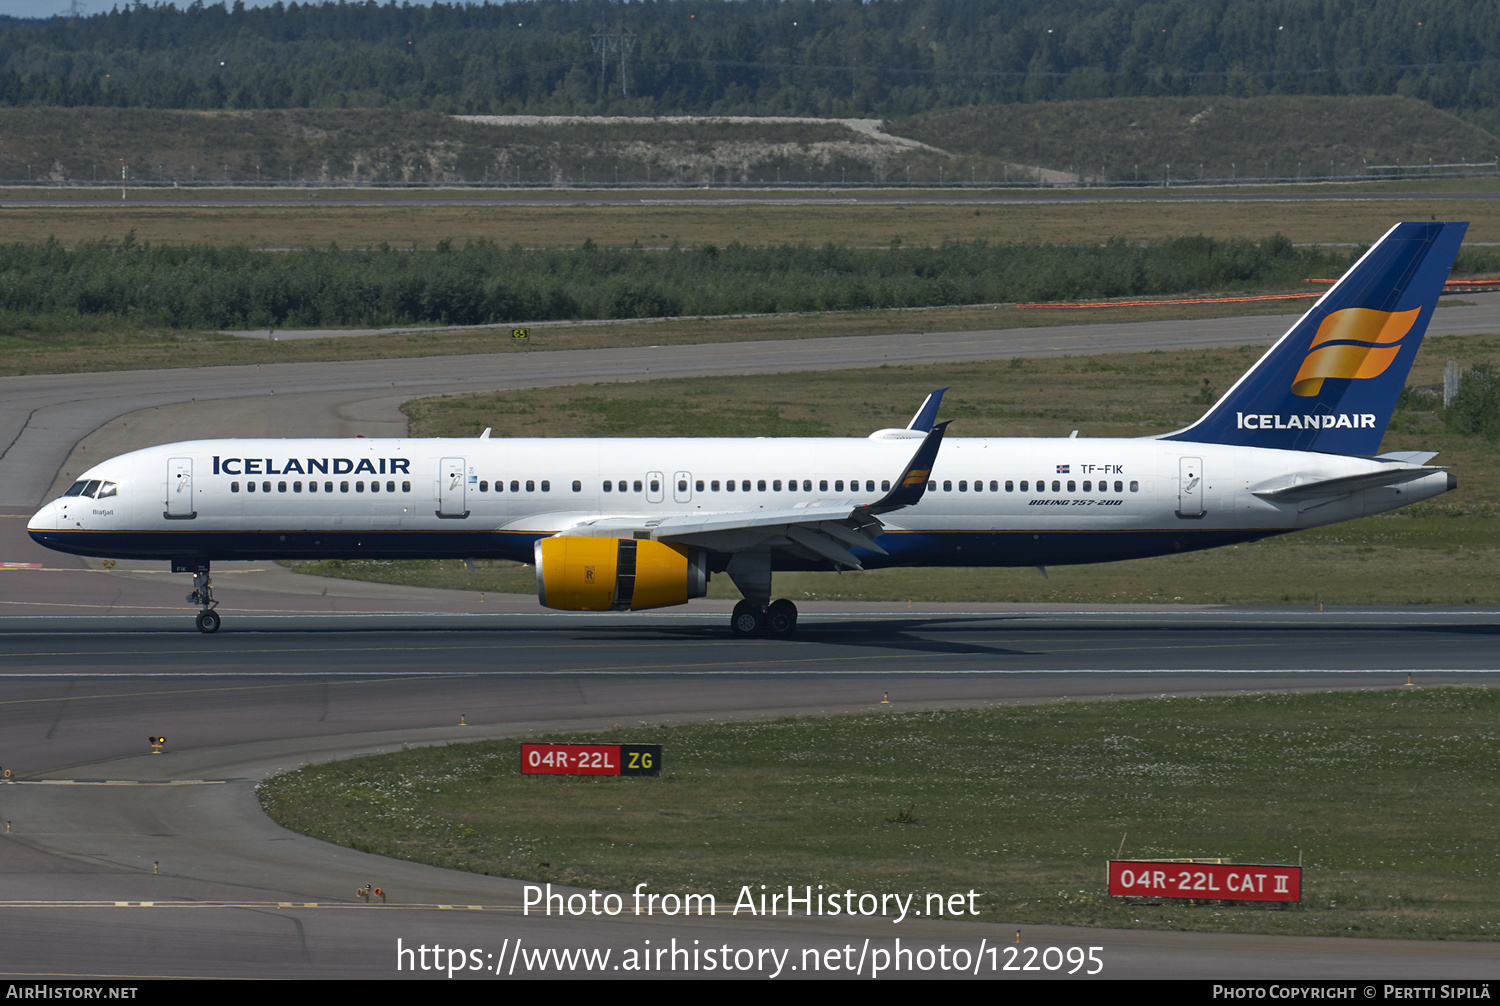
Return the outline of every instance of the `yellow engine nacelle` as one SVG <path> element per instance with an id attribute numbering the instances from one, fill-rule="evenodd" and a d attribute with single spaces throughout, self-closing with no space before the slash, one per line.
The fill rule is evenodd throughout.
<path id="1" fill-rule="evenodd" d="M 680 604 L 705 594 L 708 580 L 707 553 L 648 539 L 560 536 L 540 539 L 534 544 L 539 603 L 550 608 L 579 611 L 640 610 Z"/>

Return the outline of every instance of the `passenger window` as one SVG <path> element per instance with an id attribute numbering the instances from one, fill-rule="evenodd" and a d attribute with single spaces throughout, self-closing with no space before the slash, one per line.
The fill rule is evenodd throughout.
<path id="1" fill-rule="evenodd" d="M 766 481 L 762 479 L 757 481 L 757 490 L 763 492 L 766 490 Z"/>
<path id="2" fill-rule="evenodd" d="M 238 481 L 232 481 L 230 488 L 231 493 L 238 493 L 240 490 L 240 485 Z"/>
<path id="3" fill-rule="evenodd" d="M 736 484 L 735 480 L 728 480 L 726 483 L 726 491 L 730 492 L 734 492 L 736 488 Z"/>
<path id="4" fill-rule="evenodd" d="M 966 492 L 968 489 L 968 485 L 967 480 L 960 480 L 959 485 L 959 492 Z"/>
<path id="5" fill-rule="evenodd" d="M 811 492 L 812 488 L 811 480 L 803 480 L 802 486 L 804 492 Z"/>
<path id="6" fill-rule="evenodd" d="M 520 490 L 520 484 L 518 480 L 512 480 L 510 483 L 510 493 L 518 493 Z"/>
<path id="7" fill-rule="evenodd" d="M 820 480 L 819 485 L 819 491 L 824 492 L 828 491 L 828 482 L 825 478 L 825 480 Z"/>
<path id="8" fill-rule="evenodd" d="M 373 493 L 378 493 L 380 490 L 380 483 L 377 481 L 372 481 L 370 485 L 370 491 Z"/>
<path id="9" fill-rule="evenodd" d="M 411 492 L 411 483 L 408 481 L 403 481 L 402 486 L 402 492 L 407 493 Z"/>
<path id="10" fill-rule="evenodd" d="M 1085 480 L 1082 487 L 1083 488 L 1083 492 L 1087 493 L 1091 491 L 1091 481 Z"/>
<path id="11" fill-rule="evenodd" d="M 247 482 L 246 487 L 247 492 L 253 493 L 257 491 L 256 483 L 252 482 Z"/>
<path id="12" fill-rule="evenodd" d="M 363 493 L 365 490 L 365 484 L 363 480 L 355 481 L 355 489 L 356 493 Z"/>
<path id="13" fill-rule="evenodd" d="M 1114 484 L 1114 491 L 1117 493 L 1123 492 L 1123 483 L 1117 480 Z"/>
<path id="14" fill-rule="evenodd" d="M 642 481 L 637 479 L 638 480 L 633 480 L 633 492 L 641 492 L 643 484 Z"/>
<path id="15" fill-rule="evenodd" d="M 286 493 L 288 488 L 286 481 L 279 481 L 278 484 L 277 491 L 280 493 Z"/>
<path id="16" fill-rule="evenodd" d="M 688 485 L 687 480 L 683 479 L 678 480 L 677 488 L 678 492 L 686 492 Z"/>
<path id="17" fill-rule="evenodd" d="M 309 493 L 318 493 L 318 483 L 315 481 L 310 481 L 307 488 Z"/>
<path id="18" fill-rule="evenodd" d="M 480 480 L 478 488 L 481 493 L 488 491 L 488 480 Z"/>
<path id="19" fill-rule="evenodd" d="M 700 492 L 704 491 L 705 484 L 704 480 L 696 480 L 696 491 Z"/>
<path id="20" fill-rule="evenodd" d="M 1028 480 L 1022 480 L 1019 485 L 1020 491 L 1024 493 L 1028 491 Z"/>
<path id="21" fill-rule="evenodd" d="M 936 491 L 937 487 L 937 482 L 934 480 L 928 482 L 928 491 Z M 851 483 L 852 488 L 857 492 L 857 483 Z"/>
<path id="22" fill-rule="evenodd" d="M 294 493 L 301 493 L 303 490 L 303 485 L 301 481 L 294 481 L 292 485 Z"/>
<path id="23" fill-rule="evenodd" d="M 572 491 L 576 493 L 581 492 L 581 480 L 574 480 L 572 483 Z"/>
<path id="24" fill-rule="evenodd" d="M 998 481 L 994 480 L 990 480 L 989 490 L 992 492 L 998 492 Z"/>
<path id="25" fill-rule="evenodd" d="M 330 481 L 326 481 L 324 484 L 324 493 L 333 493 L 333 483 Z M 347 483 L 344 485 L 347 486 Z"/>
<path id="26" fill-rule="evenodd" d="M 349 482 L 345 480 L 340 482 L 340 493 L 349 493 Z"/>
<path id="27" fill-rule="evenodd" d="M 603 492 L 608 493 L 612 491 L 612 480 L 605 480 L 603 483 Z"/>
<path id="28" fill-rule="evenodd" d="M 529 493 L 535 491 L 535 480 L 527 480 L 525 483 L 525 491 Z"/>
<path id="29" fill-rule="evenodd" d="M 782 484 L 780 479 L 773 481 L 772 485 L 773 491 L 781 491 Z M 762 482 L 762 488 L 764 488 L 764 484 Z"/>
<path id="30" fill-rule="evenodd" d="M 1139 489 L 1139 485 L 1138 481 L 1132 480 L 1130 483 L 1130 492 L 1138 492 Z"/>
<path id="31" fill-rule="evenodd" d="M 1056 493 L 1061 491 L 1060 484 L 1060 480 L 1052 480 L 1052 491 Z"/>
<path id="32" fill-rule="evenodd" d="M 1071 493 L 1076 492 L 1076 482 L 1073 480 L 1068 480 L 1067 485 L 1067 491 Z"/>
<path id="33" fill-rule="evenodd" d="M 550 480 L 541 480 L 540 487 L 542 492 L 550 492 Z"/>
<path id="34" fill-rule="evenodd" d="M 836 480 L 834 484 L 835 486 L 835 492 L 844 492 L 844 484 L 843 480 Z"/>
<path id="35" fill-rule="evenodd" d="M 943 485 L 943 492 L 951 492 L 953 487 L 951 480 L 944 480 Z"/>
<path id="36" fill-rule="evenodd" d="M 712 480 L 710 484 L 711 488 L 711 491 L 716 492 L 720 491 L 720 480 Z"/>
<path id="37" fill-rule="evenodd" d="M 1014 491 L 1014 484 L 1013 480 L 1006 480 L 1005 485 L 1005 491 L 1009 493 Z M 1023 485 L 1023 492 L 1024 490 L 1024 483 Z"/>
<path id="38" fill-rule="evenodd" d="M 267 480 L 262 483 L 262 488 L 263 492 L 267 493 L 271 492 L 271 483 Z"/>

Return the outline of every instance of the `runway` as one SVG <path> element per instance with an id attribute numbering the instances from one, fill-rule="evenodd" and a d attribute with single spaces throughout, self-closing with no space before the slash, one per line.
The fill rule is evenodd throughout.
<path id="1" fill-rule="evenodd" d="M 388 433 L 399 401 L 431 390 L 762 369 L 877 365 L 883 352 L 954 359 L 1225 337 L 1190 326 L 1120 326 L 1118 332 L 1043 330 L 886 341 L 814 340 L 624 354 L 531 354 L 524 365 L 490 360 L 407 360 L 393 389 L 390 363 L 267 368 L 275 402 L 245 369 L 9 379 L 0 383 L 1 560 L 28 566 L 0 572 L 0 760 L 16 781 L 0 786 L 0 972 L 10 977 L 437 977 L 436 956 L 398 953 L 438 945 L 457 976 L 872 977 L 880 960 L 910 963 L 899 977 L 1070 977 L 1061 970 L 1007 971 L 1004 947 L 1027 946 L 1098 949 L 1101 978 L 1500 978 L 1494 945 L 1047 928 L 924 918 L 711 917 L 522 915 L 522 884 L 388 860 L 286 833 L 259 811 L 254 783 L 295 765 L 411 745 L 639 723 L 1247 690 L 1497 684 L 1496 611 L 1240 609 L 1070 611 L 998 605 L 806 605 L 796 640 L 731 640 L 723 601 L 646 615 L 586 616 L 546 614 L 533 600 L 317 580 L 245 563 L 215 569 L 226 625 L 212 638 L 193 632 L 184 577 L 123 565 L 115 570 L 37 549 L 24 534 L 25 514 L 85 441 L 93 458 L 146 443 L 217 434 L 214 423 L 240 423 L 241 435 Z M 669 954 L 661 971 L 639 969 L 644 950 L 726 948 L 713 972 Z M 1437 321 L 1469 330 L 1500 327 L 1494 308 L 1440 310 Z M 1269 340 L 1285 319 L 1250 320 L 1235 339 Z M 354 893 L 368 883 L 391 892 L 389 905 L 365 905 Z M 547 951 L 610 953 L 610 958 L 539 958 Z M 111 421 L 143 409 L 153 415 L 110 433 Z M 938 965 L 960 949 L 972 967 Z M 169 738 L 164 754 L 149 753 L 151 735 Z"/>
<path id="2" fill-rule="evenodd" d="M 212 638 L 185 634 L 192 624 L 187 616 L 79 616 L 0 618 L 0 659 L 7 675 L 71 673 L 83 661 L 105 676 L 219 673 L 232 669 L 272 675 L 289 666 L 331 675 L 430 674 L 534 679 L 554 675 L 655 679 L 680 674 L 711 678 L 828 675 L 866 678 L 962 675 L 1006 675 L 1060 672 L 1094 675 L 1229 675 L 1246 688 L 1256 675 L 1355 674 L 1361 686 L 1399 684 L 1392 676 L 1415 672 L 1452 684 L 1500 668 L 1500 611 L 1400 609 L 1329 611 L 1227 608 L 1196 611 L 896 611 L 877 605 L 808 605 L 794 639 L 738 639 L 729 632 L 726 602 L 656 613 L 410 615 L 364 614 L 226 616 L 226 629 Z"/>

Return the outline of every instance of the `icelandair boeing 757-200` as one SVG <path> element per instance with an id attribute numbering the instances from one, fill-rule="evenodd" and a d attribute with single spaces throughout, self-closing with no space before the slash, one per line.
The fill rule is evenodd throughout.
<path id="1" fill-rule="evenodd" d="M 726 573 L 743 595 L 730 618 L 734 634 L 790 635 L 798 614 L 790 600 L 772 600 L 773 572 L 911 566 L 1040 566 L 1120 560 L 1243 542 L 1395 509 L 1451 490 L 1456 480 L 1424 453 L 1375 454 L 1467 227 L 1462 223 L 1402 223 L 1389 230 L 1199 421 L 1177 432 L 1137 439 L 945 439 L 935 392 L 905 429 L 880 430 L 863 439 L 488 439 L 376 440 L 223 440 L 180 443 L 128 453 L 95 466 L 30 521 L 29 534 L 48 548 L 87 556 L 170 560 L 173 571 L 192 572 L 198 629 L 214 633 L 220 624 L 210 578 L 210 561 L 324 558 L 502 558 L 534 563 L 541 604 L 573 611 L 638 610 L 681 604 L 704 594 L 711 574 Z"/>

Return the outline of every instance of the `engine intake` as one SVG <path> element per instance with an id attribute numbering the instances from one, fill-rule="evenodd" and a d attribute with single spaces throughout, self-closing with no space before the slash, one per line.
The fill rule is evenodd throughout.
<path id="1" fill-rule="evenodd" d="M 534 544 L 539 603 L 554 609 L 580 611 L 639 610 L 675 605 L 705 594 L 708 580 L 707 553 L 682 546 L 646 539 L 559 536 L 540 539 Z"/>

